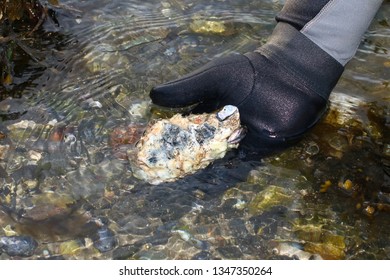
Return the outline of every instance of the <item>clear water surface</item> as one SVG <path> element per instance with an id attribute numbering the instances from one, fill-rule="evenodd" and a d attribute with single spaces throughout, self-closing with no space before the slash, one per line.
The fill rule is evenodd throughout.
<path id="1" fill-rule="evenodd" d="M 221 0 L 167 0 L 161 1 L 109 0 L 84 1 L 62 0 L 56 9 L 59 26 L 48 20 L 42 29 L 20 42 L 29 55 L 19 61 L 23 67 L 15 76 L 15 86 L 10 91 L 14 97 L 0 101 L 0 242 L 13 242 L 12 236 L 23 238 L 30 247 L 16 254 L 0 248 L 0 259 L 19 258 L 43 259 L 54 258 L 77 259 L 363 259 L 390 259 L 390 253 L 390 106 L 390 3 L 386 0 L 365 36 L 355 58 L 351 61 L 331 97 L 329 115 L 296 146 L 271 157 L 242 160 L 233 152 L 204 170 L 176 182 L 152 186 L 133 177 L 125 152 L 132 147 L 139 131 L 158 113 L 151 106 L 148 93 L 152 86 L 188 73 L 214 58 L 228 53 L 252 51 L 266 41 L 275 24 L 274 17 L 283 5 L 283 1 Z"/>

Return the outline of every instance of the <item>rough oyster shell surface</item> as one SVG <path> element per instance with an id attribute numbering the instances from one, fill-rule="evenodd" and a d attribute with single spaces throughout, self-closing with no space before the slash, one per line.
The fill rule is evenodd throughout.
<path id="1" fill-rule="evenodd" d="M 234 106 L 228 105 L 217 113 L 183 116 L 179 114 L 174 115 L 173 118 L 160 120 L 148 127 L 136 147 L 136 155 L 130 156 L 132 163 L 133 175 L 152 184 L 174 181 L 187 175 L 195 173 L 198 170 L 206 167 L 214 160 L 224 157 L 227 151 L 238 146 L 238 142 L 243 130 L 240 124 L 240 118 L 238 108 Z"/>

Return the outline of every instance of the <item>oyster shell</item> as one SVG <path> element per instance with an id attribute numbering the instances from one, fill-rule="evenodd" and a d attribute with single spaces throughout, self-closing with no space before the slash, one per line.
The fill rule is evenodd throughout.
<path id="1" fill-rule="evenodd" d="M 147 128 L 144 134 L 136 146 L 135 156 L 128 156 L 133 162 L 132 167 L 134 176 L 153 184 L 174 181 L 187 175 L 192 174 L 198 170 L 206 167 L 214 160 L 224 157 L 227 151 L 232 148 L 236 148 L 239 142 L 245 134 L 245 129 L 241 126 L 239 112 L 237 107 L 231 105 L 227 105 L 217 113 L 184 116 L 177 114 L 169 119 L 162 119 Z"/>

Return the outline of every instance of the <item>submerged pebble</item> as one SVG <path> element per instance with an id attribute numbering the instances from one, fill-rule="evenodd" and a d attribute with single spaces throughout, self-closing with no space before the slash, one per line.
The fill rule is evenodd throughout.
<path id="1" fill-rule="evenodd" d="M 239 247 L 235 246 L 227 246 L 223 247 L 219 247 L 217 250 L 221 256 L 225 259 L 240 259 L 244 256 L 243 255 Z"/>
<path id="2" fill-rule="evenodd" d="M 231 24 L 224 23 L 223 21 L 213 20 L 205 20 L 200 18 L 198 19 L 194 19 L 194 20 L 190 25 L 190 29 L 195 33 L 207 35 L 211 35 L 211 34 L 215 35 L 228 36 L 234 34 L 236 31 L 233 25 Z"/>
<path id="3" fill-rule="evenodd" d="M 313 253 L 320 255 L 323 259 L 331 260 L 335 260 L 344 259 L 345 255 L 344 248 L 341 248 L 332 244 L 326 243 L 315 243 L 307 242 L 304 247 L 305 251 Z"/>
<path id="4" fill-rule="evenodd" d="M 207 242 L 200 240 L 196 238 L 191 234 L 188 232 L 184 230 L 172 230 L 173 233 L 178 233 L 182 240 L 186 241 L 187 242 L 196 248 L 204 250 L 208 248 L 209 246 Z"/>
<path id="5" fill-rule="evenodd" d="M 208 260 L 212 259 L 212 254 L 209 252 L 205 251 L 201 251 L 201 252 L 194 255 L 191 259 L 194 260 Z"/>
<path id="6" fill-rule="evenodd" d="M 62 255 L 77 255 L 84 247 L 79 240 L 69 240 L 71 241 L 67 241 L 60 244 L 59 249 L 59 253 Z"/>
<path id="7" fill-rule="evenodd" d="M 98 229 L 94 236 L 92 238 L 94 247 L 100 251 L 101 252 L 106 252 L 111 250 L 115 248 L 117 244 L 117 240 L 114 233 L 108 228 L 107 227 L 103 227 L 99 229 Z"/>
<path id="8" fill-rule="evenodd" d="M 13 256 L 28 257 L 33 255 L 36 248 L 37 248 L 38 244 L 32 237 L 28 236 L 4 236 L 0 238 L 0 251 L 6 252 L 9 256 Z"/>
<path id="9" fill-rule="evenodd" d="M 51 218 L 66 216 L 70 213 L 72 209 L 71 207 L 75 202 L 74 198 L 70 195 L 51 192 L 34 195 L 30 198 L 24 199 L 22 201 L 24 205 L 33 205 L 25 208 L 22 217 L 30 219 L 34 221 L 40 221 L 47 220 Z"/>
<path id="10" fill-rule="evenodd" d="M 112 258 L 115 260 L 121 260 L 130 259 L 134 254 L 138 252 L 139 248 L 140 247 L 132 244 L 130 245 L 128 245 L 116 248 L 113 252 Z"/>
<path id="11" fill-rule="evenodd" d="M 0 159 L 2 160 L 6 158 L 9 150 L 10 148 L 10 146 L 8 145 L 0 145 Z"/>
<path id="12" fill-rule="evenodd" d="M 289 243 L 280 243 L 274 248 L 273 253 L 280 256 L 286 256 L 290 257 L 294 259 L 305 260 L 313 259 L 313 257 L 317 259 L 321 257 L 316 256 L 311 253 L 304 251 L 299 244 Z"/>
<path id="13" fill-rule="evenodd" d="M 249 209 L 251 213 L 260 213 L 274 206 L 284 205 L 292 200 L 292 196 L 288 194 L 288 192 L 283 188 L 278 186 L 270 185 L 265 189 L 257 194 L 254 198 L 249 205 Z"/>

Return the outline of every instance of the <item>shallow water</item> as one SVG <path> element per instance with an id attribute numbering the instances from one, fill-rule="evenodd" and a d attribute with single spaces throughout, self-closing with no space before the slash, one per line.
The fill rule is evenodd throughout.
<path id="1" fill-rule="evenodd" d="M 389 108 L 390 68 L 390 2 L 384 3 L 331 97 L 329 115 L 297 145 L 272 157 L 243 161 L 233 152 L 206 169 L 176 182 L 153 186 L 132 177 L 126 153 L 136 139 L 135 135 L 156 113 L 149 102 L 148 93 L 152 86 L 184 74 L 223 54 L 251 51 L 266 41 L 274 26 L 274 17 L 281 8 L 283 1 L 196 1 L 178 0 L 156 1 L 60 1 L 62 6 L 56 8 L 59 27 L 49 21 L 45 22 L 44 28 L 21 42 L 30 55 L 20 58 L 13 87 L 0 90 L 13 97 L 0 101 L 0 204 L 0 258 L 133 259 L 269 259 L 289 258 L 310 259 L 390 259 L 390 179 L 390 112 Z M 16 241 L 9 236 L 19 236 L 28 246 L 23 252 L 8 252 L 3 244 Z"/>

